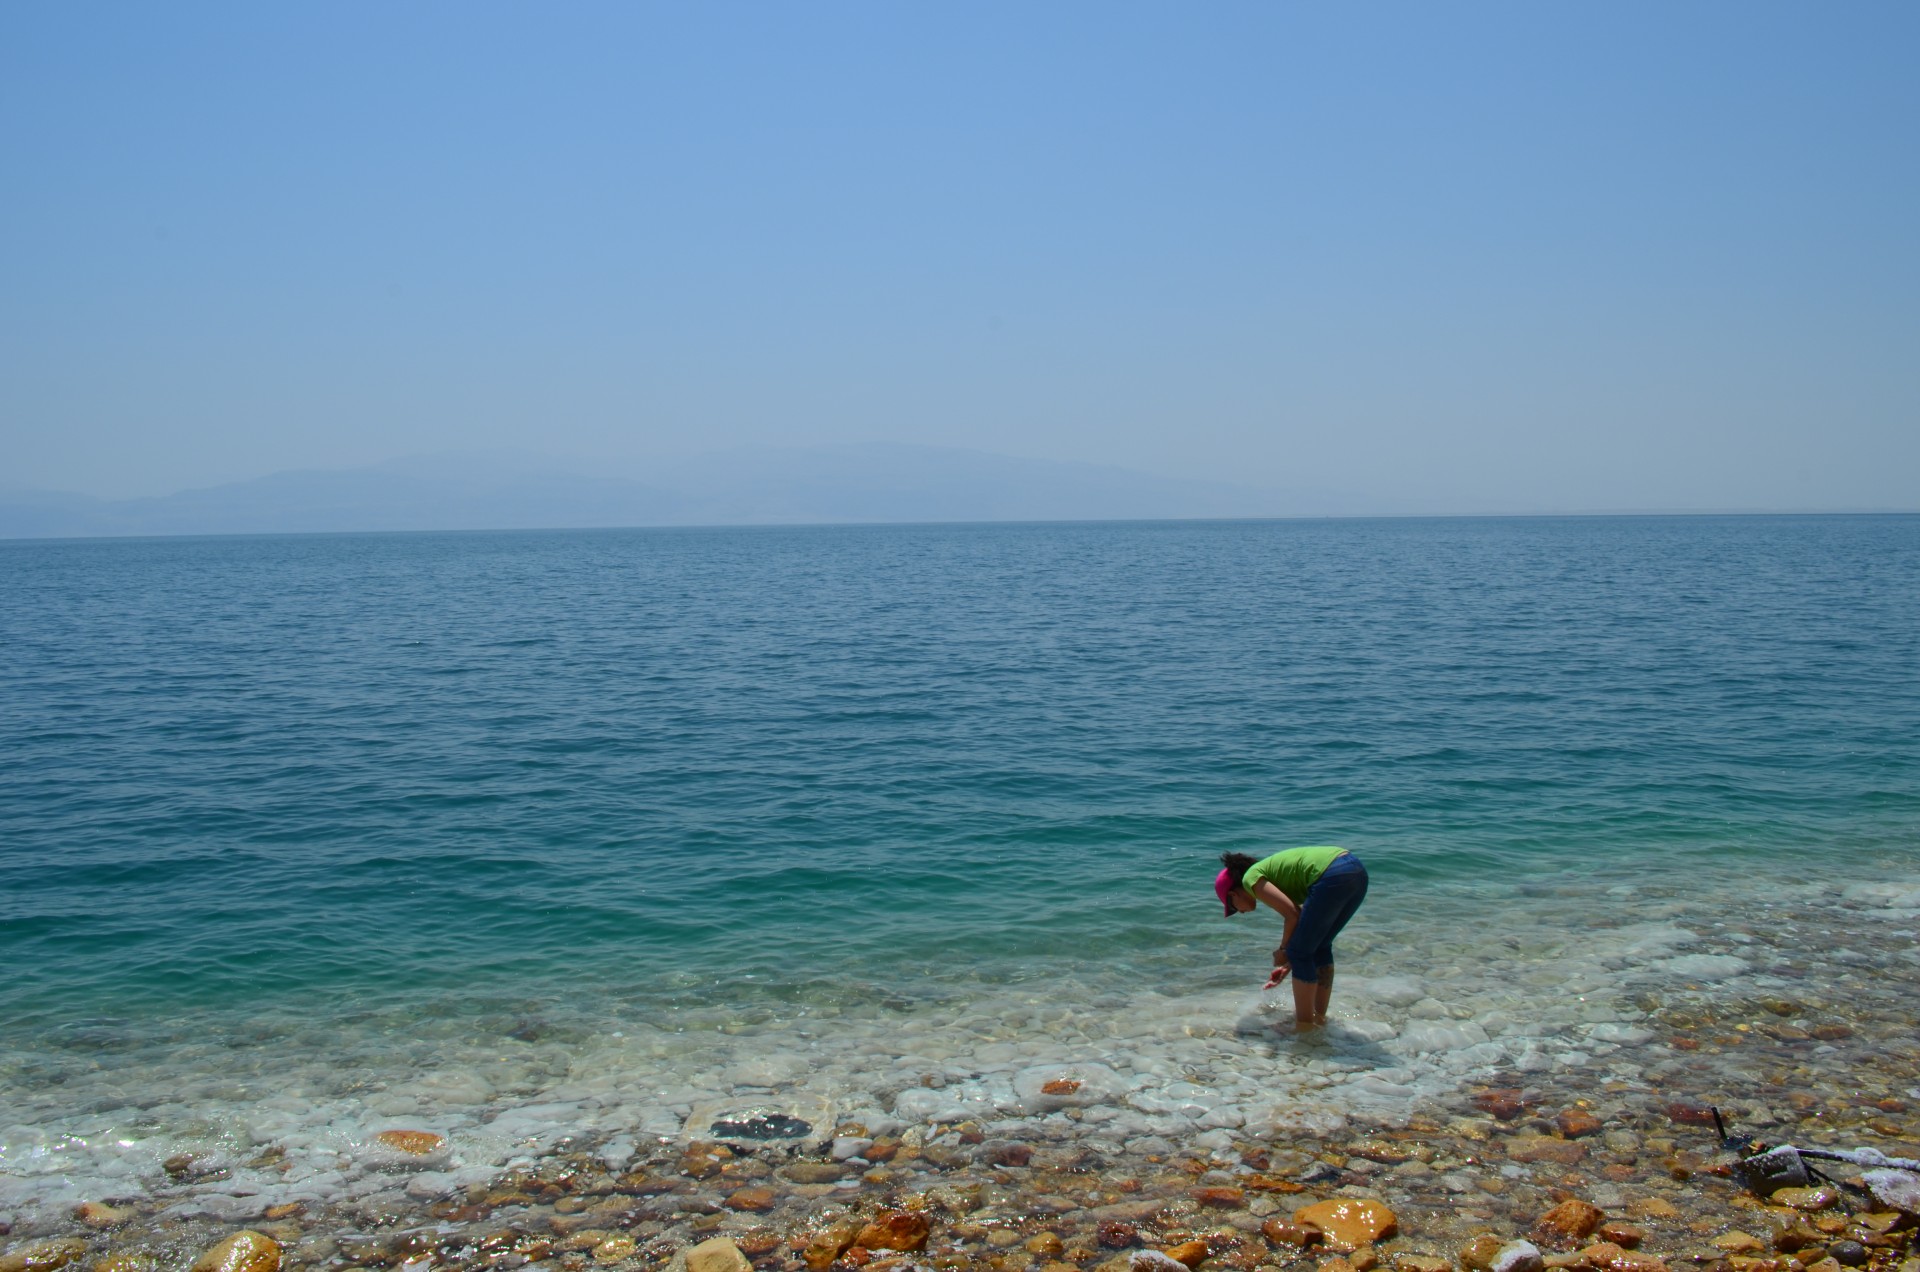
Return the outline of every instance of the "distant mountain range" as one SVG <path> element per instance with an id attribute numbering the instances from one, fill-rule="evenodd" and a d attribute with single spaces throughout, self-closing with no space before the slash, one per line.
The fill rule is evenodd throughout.
<path id="1" fill-rule="evenodd" d="M 1160 476 L 1104 465 L 1034 460 L 966 450 L 895 444 L 857 444 L 714 454 L 660 464 L 636 478 L 596 475 L 596 465 L 499 452 L 422 455 L 360 469 L 287 471 L 247 481 L 149 498 L 105 500 L 70 493 L 0 490 L 0 538 L 765 524 L 1216 518 L 1352 514 L 1363 510 L 1356 499 L 1323 493 L 1273 490 Z"/>

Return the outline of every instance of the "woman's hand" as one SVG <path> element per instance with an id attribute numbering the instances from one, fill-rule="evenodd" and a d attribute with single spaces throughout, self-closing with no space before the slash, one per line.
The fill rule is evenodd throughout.
<path id="1" fill-rule="evenodd" d="M 1273 989 L 1280 985 L 1290 971 L 1290 963 L 1283 961 L 1277 961 L 1275 966 L 1263 989 Z"/>

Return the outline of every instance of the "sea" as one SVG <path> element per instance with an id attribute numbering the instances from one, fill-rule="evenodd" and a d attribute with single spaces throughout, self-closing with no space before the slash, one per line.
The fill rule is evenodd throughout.
<path id="1" fill-rule="evenodd" d="M 1208 1142 L 1399 1117 L 1493 1083 L 1638 1083 L 1778 1121 L 1783 1041 L 1762 1066 L 1721 1021 L 1777 1021 L 1801 1089 L 1843 1088 L 1869 1063 L 1911 1063 L 1920 970 L 1920 516 L 1697 516 L 787 527 L 0 541 L 0 1221 L 23 1231 L 88 1199 L 149 1196 L 229 1219 L 396 1186 L 357 1164 L 388 1129 L 441 1136 L 433 1180 L 450 1188 L 575 1143 L 617 1159 L 742 1106 L 871 1127 L 1064 1117 L 1115 1144 Z M 1220 853 L 1344 845 L 1368 866 L 1372 892 L 1337 946 L 1333 1025 L 1300 1038 L 1264 982 L 1281 924 L 1271 912 L 1224 919 L 1211 888 Z M 1037 1093 L 1066 1072 L 1104 1100 L 1066 1111 Z M 183 1177 L 183 1155 L 223 1168 Z"/>

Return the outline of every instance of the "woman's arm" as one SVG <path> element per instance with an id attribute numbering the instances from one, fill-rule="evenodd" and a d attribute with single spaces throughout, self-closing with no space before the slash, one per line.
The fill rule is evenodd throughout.
<path id="1" fill-rule="evenodd" d="M 1280 984 L 1290 970 L 1290 961 L 1286 953 L 1286 944 L 1291 939 L 1300 914 L 1300 908 L 1288 896 L 1269 881 L 1261 880 L 1252 891 L 1255 897 L 1280 913 L 1284 922 L 1283 941 L 1273 954 L 1274 970 L 1264 988 L 1272 988 Z"/>

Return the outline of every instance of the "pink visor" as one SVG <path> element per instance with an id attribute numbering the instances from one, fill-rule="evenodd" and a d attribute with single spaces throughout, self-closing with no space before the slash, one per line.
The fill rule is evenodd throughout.
<path id="1" fill-rule="evenodd" d="M 1223 904 L 1226 917 L 1231 917 L 1238 912 L 1229 897 L 1236 884 L 1229 869 L 1222 869 L 1216 879 L 1215 889 L 1217 897 Z"/>

